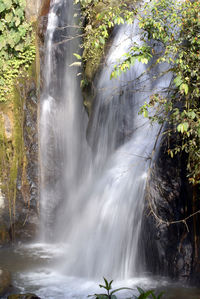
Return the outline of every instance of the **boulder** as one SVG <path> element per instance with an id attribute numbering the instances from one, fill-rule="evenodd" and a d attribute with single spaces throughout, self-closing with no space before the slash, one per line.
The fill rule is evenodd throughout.
<path id="1" fill-rule="evenodd" d="M 11 284 L 11 276 L 10 272 L 4 269 L 0 269 L 0 296 L 6 293 L 6 292 L 10 286 Z"/>

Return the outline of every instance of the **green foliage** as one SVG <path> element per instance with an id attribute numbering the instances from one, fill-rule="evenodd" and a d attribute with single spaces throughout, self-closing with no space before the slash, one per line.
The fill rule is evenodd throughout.
<path id="1" fill-rule="evenodd" d="M 12 92 L 12 88 L 14 84 L 14 79 L 18 77 L 18 75 L 22 76 L 23 72 L 29 68 L 35 57 L 35 47 L 33 43 L 34 38 L 32 32 L 32 26 L 26 22 L 25 15 L 26 0 L 0 0 L 0 102 L 6 101 L 9 97 L 9 94 Z"/>
<path id="2" fill-rule="evenodd" d="M 142 289 L 138 287 L 137 286 L 138 293 L 139 291 L 139 296 L 135 296 L 135 299 L 161 299 L 164 293 L 162 291 L 157 297 L 155 294 L 154 290 L 149 290 L 145 291 Z"/>
<path id="3" fill-rule="evenodd" d="M 196 1 L 192 2 L 188 0 L 182 2 L 169 0 L 154 0 L 145 5 L 140 16 L 138 13 L 139 25 L 143 33 L 141 36 L 142 45 L 134 44 L 128 53 L 126 53 L 119 64 L 113 70 L 111 77 L 116 77 L 128 69 L 134 64 L 136 60 L 146 64 L 154 56 L 154 66 L 163 62 L 169 64 L 169 69 L 159 76 L 165 75 L 166 72 L 173 72 L 174 79 L 169 89 L 169 95 L 166 99 L 160 94 L 156 94 L 152 96 L 149 102 L 144 104 L 139 113 L 148 118 L 161 124 L 165 122 L 169 123 L 172 130 L 168 130 L 168 135 L 173 132 L 177 132 L 180 138 L 174 148 L 169 148 L 168 152 L 172 157 L 179 152 L 183 152 L 187 153 L 188 157 L 187 169 L 190 182 L 196 184 L 200 182 L 200 104 L 199 100 L 200 96 L 200 73 L 199 69 L 200 59 L 200 19 L 199 15 L 200 9 L 200 2 Z M 150 40 L 154 41 L 154 45 L 150 49 L 148 41 Z M 147 111 L 153 107 L 154 116 Z"/>
<path id="4" fill-rule="evenodd" d="M 133 22 L 136 11 L 133 11 L 129 9 L 128 1 L 114 1 L 109 0 L 105 1 L 97 0 L 74 0 L 74 4 L 81 4 L 81 9 L 82 19 L 87 22 L 84 28 L 83 49 L 84 49 L 82 57 L 83 62 L 90 64 L 91 68 L 92 68 L 94 73 L 99 65 L 102 56 L 104 52 L 106 42 L 108 39 L 111 32 L 115 25 L 123 24 L 126 22 L 130 24 Z"/>
<path id="5" fill-rule="evenodd" d="M 104 288 L 106 291 L 106 293 L 96 294 L 92 295 L 88 295 L 88 297 L 92 297 L 96 299 L 107 299 L 105 298 L 112 299 L 117 299 L 116 295 L 113 295 L 116 293 L 122 290 L 129 290 L 133 291 L 133 289 L 132 288 L 124 287 L 119 288 L 112 291 L 112 286 L 113 280 L 112 280 L 109 282 L 104 278 L 105 285 L 100 284 L 99 286 L 100 288 Z M 154 291 L 152 290 L 145 291 L 142 289 L 138 287 L 137 286 L 138 293 L 139 291 L 139 296 L 137 296 L 133 295 L 133 296 L 129 298 L 125 298 L 128 299 L 134 298 L 137 299 L 161 299 L 163 293 L 161 293 L 157 296 L 156 296 Z"/>
<path id="6" fill-rule="evenodd" d="M 200 105 L 199 101 L 200 91 L 200 74 L 199 70 L 200 56 L 200 20 L 199 16 L 200 8 L 200 1 L 190 2 L 191 1 L 176 2 L 169 0 L 162 0 L 158 2 L 154 1 L 151 5 L 146 7 L 145 16 L 140 16 L 140 27 L 144 29 L 148 38 L 153 39 L 163 44 L 163 53 L 157 59 L 156 63 L 168 62 L 169 66 L 169 70 L 173 71 L 175 78 L 173 82 L 173 90 L 168 98 L 164 99 L 159 95 L 154 95 L 149 103 L 149 107 L 155 106 L 157 110 L 155 115 L 151 118 L 160 122 L 168 121 L 171 125 L 174 131 L 178 133 L 181 141 L 173 148 L 168 151 L 172 157 L 179 152 L 186 152 L 188 155 L 188 162 L 187 164 L 189 180 L 194 184 L 200 183 Z"/>
<path id="7" fill-rule="evenodd" d="M 143 62 L 141 63 L 147 64 L 152 57 L 151 50 L 151 48 L 146 45 L 142 46 L 139 46 L 136 44 L 130 48 L 129 52 L 124 54 L 122 58 L 122 62 L 117 65 L 114 66 L 114 69 L 112 73 L 111 74 L 111 80 L 113 77 L 115 78 L 119 76 L 122 72 L 126 72 L 130 67 L 134 65 L 136 61 Z"/>

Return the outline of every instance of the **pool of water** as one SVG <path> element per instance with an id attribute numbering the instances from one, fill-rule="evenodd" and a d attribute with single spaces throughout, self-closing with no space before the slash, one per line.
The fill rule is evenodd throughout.
<path id="1" fill-rule="evenodd" d="M 99 288 L 98 284 L 103 282 L 101 278 L 99 281 L 77 277 L 66 276 L 62 270 L 62 262 L 64 258 L 64 253 L 67 249 L 65 245 L 60 244 L 52 245 L 38 243 L 29 245 L 12 248 L 0 248 L 0 267 L 8 269 L 12 274 L 12 285 L 16 288 L 18 293 L 26 293 L 30 292 L 34 293 L 43 299 L 72 299 L 70 298 L 85 299 L 89 294 L 102 293 L 102 289 Z M 200 299 L 200 290 L 198 289 L 172 283 L 164 278 L 151 278 L 146 275 L 139 277 L 135 277 L 122 281 L 117 281 L 113 282 L 113 289 L 121 287 L 129 287 L 134 290 L 128 291 L 120 291 L 116 297 L 123 299 L 132 297 L 131 298 L 138 294 L 137 287 L 138 286 L 144 289 L 156 289 L 156 292 L 164 291 L 163 299 Z M 6 294 L 2 299 L 7 298 Z"/>

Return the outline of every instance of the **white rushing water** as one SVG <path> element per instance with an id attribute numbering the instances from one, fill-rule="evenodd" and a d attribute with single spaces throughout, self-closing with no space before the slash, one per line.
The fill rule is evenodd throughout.
<path id="1" fill-rule="evenodd" d="M 76 32 L 75 28 L 70 29 L 69 25 L 74 25 L 72 0 L 52 1 L 47 28 L 44 90 L 41 101 L 41 125 L 40 129 L 41 167 L 41 239 L 52 244 L 64 244 L 65 251 L 63 261 L 57 263 L 56 267 L 62 274 L 83 279 L 100 279 L 104 277 L 120 280 L 129 279 L 137 276 L 140 269 L 140 258 L 138 247 L 144 202 L 145 185 L 151 156 L 159 130 L 157 125 L 153 126 L 138 113 L 139 109 L 151 94 L 170 85 L 171 75 L 153 81 L 155 73 L 163 70 L 164 66 L 143 75 L 148 66 L 138 62 L 128 71 L 117 79 L 109 79 L 114 66 L 125 52 L 129 49 L 133 42 L 141 43 L 140 39 L 141 33 L 137 25 L 137 21 L 132 25 L 124 25 L 117 31 L 100 76 L 97 80 L 97 94 L 93 104 L 92 116 L 88 125 L 88 144 L 86 140 L 87 118 L 83 108 L 76 68 L 68 66 L 74 61 L 73 54 L 78 52 L 79 39 L 71 39 Z M 63 36 L 70 36 L 71 41 L 63 42 Z M 66 29 L 58 30 L 58 27 Z"/>

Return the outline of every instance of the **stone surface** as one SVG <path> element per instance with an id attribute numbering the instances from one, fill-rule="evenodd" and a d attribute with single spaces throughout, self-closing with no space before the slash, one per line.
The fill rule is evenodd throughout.
<path id="1" fill-rule="evenodd" d="M 1 296 L 6 293 L 6 292 L 11 284 L 11 276 L 9 272 L 10 271 L 8 271 L 4 269 L 0 269 L 0 296 Z"/>
<path id="2" fill-rule="evenodd" d="M 13 134 L 12 130 L 13 132 L 12 124 L 11 120 L 8 115 L 2 112 L 0 112 L 0 114 L 2 117 L 4 121 L 5 135 L 7 139 L 13 138 L 12 137 L 12 132 Z"/>

